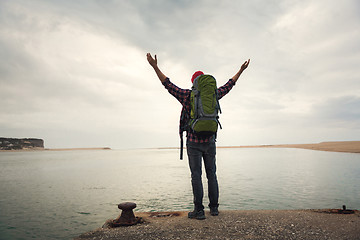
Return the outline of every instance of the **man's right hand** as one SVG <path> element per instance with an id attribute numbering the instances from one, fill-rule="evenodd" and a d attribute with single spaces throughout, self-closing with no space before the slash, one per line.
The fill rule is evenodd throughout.
<path id="1" fill-rule="evenodd" d="M 157 64 L 157 58 L 155 54 L 154 56 L 155 58 L 152 57 L 150 53 L 147 53 L 147 59 L 150 65 L 152 66 L 161 82 L 164 82 L 167 78 L 161 71 L 159 68 Z"/>
<path id="2" fill-rule="evenodd" d="M 156 53 L 154 56 L 155 58 L 152 57 L 150 53 L 147 53 L 147 59 L 150 65 L 154 68 L 157 66 L 157 58 Z"/>

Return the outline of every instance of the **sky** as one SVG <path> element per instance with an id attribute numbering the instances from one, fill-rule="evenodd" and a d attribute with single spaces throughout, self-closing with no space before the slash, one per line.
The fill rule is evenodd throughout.
<path id="1" fill-rule="evenodd" d="M 360 140 L 360 2 L 356 0 L 335 1 L 331 0 L 237 0 L 193 0 L 117 0 L 102 1 L 98 0 L 0 0 L 0 137 L 26 138 L 31 137 L 44 139 L 46 148 L 99 147 L 109 147 L 117 149 L 163 147 L 179 147 L 178 127 L 181 105 L 162 85 L 145 58 L 147 52 L 157 55 L 159 67 L 172 82 L 182 88 L 191 88 L 191 76 L 197 69 L 214 76 L 220 86 L 227 82 L 247 59 L 251 59 L 251 63 L 232 90 L 220 102 L 222 112 L 220 119 L 223 129 L 219 130 L 217 142 L 218 146 L 256 145 Z"/>

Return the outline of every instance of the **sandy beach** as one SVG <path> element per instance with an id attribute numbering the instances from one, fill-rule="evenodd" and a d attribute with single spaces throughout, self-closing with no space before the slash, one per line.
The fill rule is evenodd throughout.
<path id="1" fill-rule="evenodd" d="M 360 153 L 360 141 L 336 141 L 332 142 L 323 142 L 319 143 L 303 144 L 289 144 L 269 145 L 265 145 L 243 146 L 239 146 L 219 147 L 220 148 L 299 148 L 313 150 L 327 151 L 338 152 L 359 153 Z"/>
<path id="2" fill-rule="evenodd" d="M 314 239 L 360 239 L 360 214 L 356 210 L 355 214 L 343 214 L 331 213 L 327 210 L 238 210 L 232 211 L 228 210 L 220 212 L 219 216 L 211 216 L 207 210 L 205 220 L 196 220 L 187 218 L 187 212 L 135 213 L 136 217 L 142 217 L 145 222 L 137 225 L 107 229 L 100 228 L 94 231 L 83 234 L 75 239 L 100 240 L 121 239 L 125 240 L 136 239 L 222 239 L 304 239 L 309 240 Z"/>

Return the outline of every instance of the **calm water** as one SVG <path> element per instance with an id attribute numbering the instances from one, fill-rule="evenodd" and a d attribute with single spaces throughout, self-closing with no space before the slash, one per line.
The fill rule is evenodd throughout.
<path id="1" fill-rule="evenodd" d="M 137 203 L 136 211 L 192 210 L 192 196 L 187 159 L 179 161 L 178 150 L 110 150 L 104 151 L 27 152 L 0 152 L 0 239 L 69 239 L 99 227 L 108 219 L 117 217 L 118 213 L 117 204 L 126 201 L 132 201 Z M 220 186 L 220 209 L 298 209 L 321 208 L 340 208 L 344 203 L 348 208 L 360 209 L 360 154 L 322 152 L 298 149 L 281 149 L 262 148 L 258 149 L 217 149 L 218 178 Z M 204 206 L 209 201 L 205 197 Z"/>

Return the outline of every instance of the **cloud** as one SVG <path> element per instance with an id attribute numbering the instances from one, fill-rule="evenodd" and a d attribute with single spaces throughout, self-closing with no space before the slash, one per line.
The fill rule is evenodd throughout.
<path id="1" fill-rule="evenodd" d="M 319 120 L 331 124 L 331 126 L 334 126 L 346 128 L 349 127 L 349 124 L 353 125 L 354 128 L 360 129 L 360 96 L 342 96 L 344 97 L 333 98 L 327 99 L 321 103 L 314 105 L 312 110 L 314 115 L 318 116 Z"/>
<path id="2" fill-rule="evenodd" d="M 233 76 L 247 58 L 251 58 L 251 63 L 229 95 L 220 101 L 225 112 L 221 118 L 225 130 L 219 134 L 223 145 L 231 145 L 265 143 L 309 142 L 325 136 L 334 139 L 338 136 L 353 139 L 358 128 L 358 113 L 355 108 L 359 106 L 360 89 L 358 63 L 360 59 L 358 1 L 284 1 L 280 0 L 264 1 L 147 1 L 67 1 L 0 1 L 0 93 L 1 107 L 0 134 L 11 137 L 43 137 L 49 147 L 62 147 L 108 145 L 114 147 L 178 146 L 177 130 L 181 105 L 167 93 L 146 61 L 145 52 L 157 53 L 160 68 L 178 87 L 190 88 L 190 77 L 195 70 L 202 70 L 215 76 L 220 86 Z M 342 126 L 342 130 L 336 129 L 332 126 Z"/>

